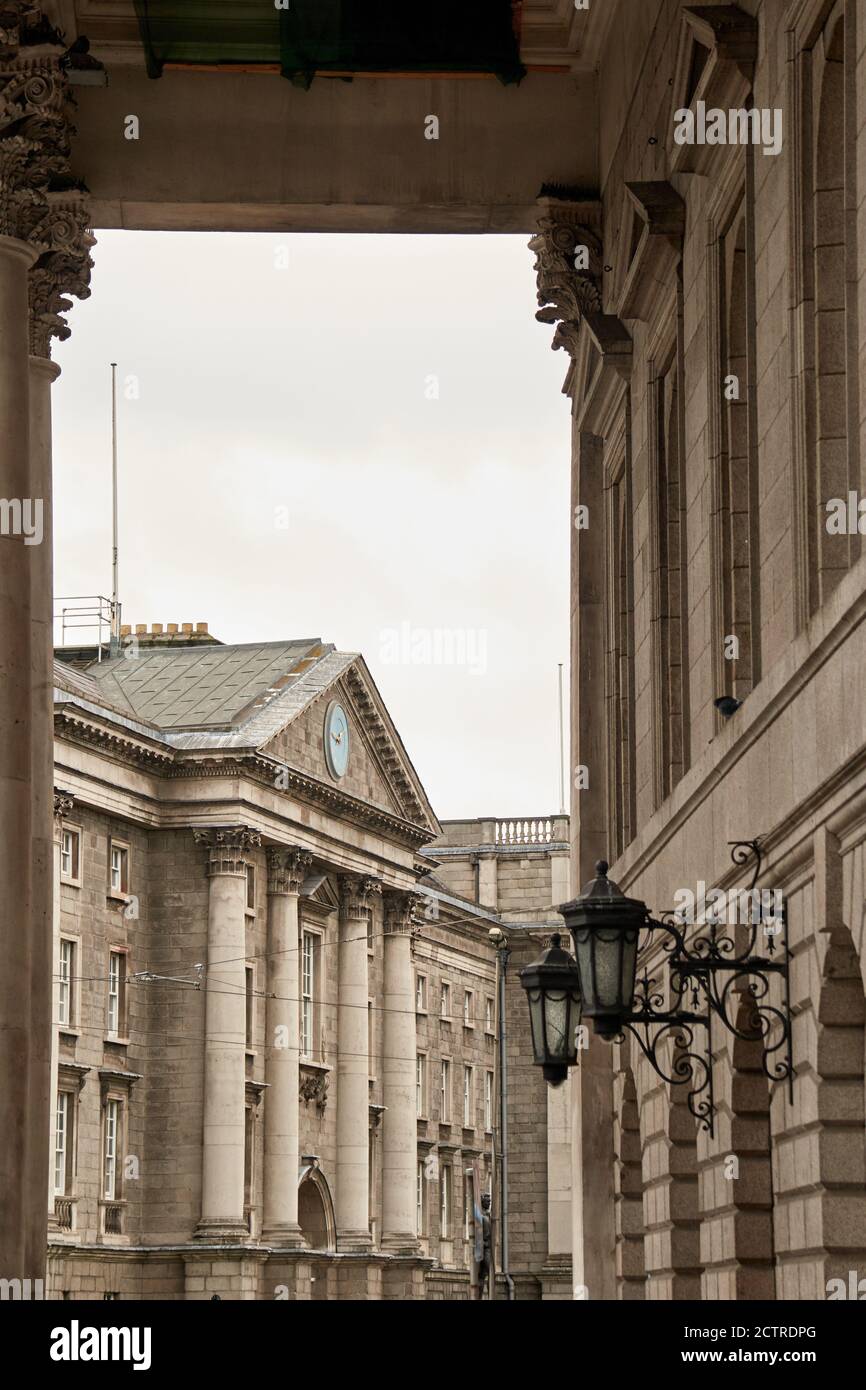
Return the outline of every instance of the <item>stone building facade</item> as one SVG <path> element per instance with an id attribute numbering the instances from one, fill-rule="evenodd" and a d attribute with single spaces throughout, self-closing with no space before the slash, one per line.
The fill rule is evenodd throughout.
<path id="1" fill-rule="evenodd" d="M 762 887 L 783 893 L 789 932 L 792 1077 L 787 1078 L 784 1049 L 766 1060 L 745 1001 L 729 1010 L 739 1038 L 715 1018 L 711 1036 L 716 1109 L 712 1133 L 688 1108 L 688 1087 L 663 1081 L 632 1037 L 614 1047 L 593 1038 L 574 1076 L 575 1282 L 589 1298 L 825 1299 L 866 1269 L 866 1149 L 864 1145 L 864 861 L 866 789 L 866 559 L 862 554 L 866 437 L 866 8 L 861 0 L 764 0 L 694 7 L 655 0 L 621 5 L 599 66 L 600 166 L 597 195 L 550 187 L 535 249 L 542 321 L 557 323 L 556 341 L 571 357 L 565 388 L 573 408 L 572 709 L 574 882 L 587 883 L 602 858 L 623 890 L 660 914 L 702 883 L 726 891 L 747 887 L 753 862 L 731 863 L 731 842 L 760 840 Z M 783 977 L 774 975 L 766 1002 L 784 1012 Z M 648 973 L 665 978 L 657 946 L 645 958 Z"/>
<path id="2" fill-rule="evenodd" d="M 426 884 L 431 867 L 418 854 L 440 829 L 362 659 L 314 641 L 227 647 L 200 633 L 156 626 L 126 636 L 121 654 L 85 667 L 58 660 L 55 668 L 54 1021 L 49 1218 L 49 1291 L 55 1298 L 416 1298 L 469 1295 L 473 1191 L 491 1181 L 494 961 L 486 930 L 496 917 Z"/>
<path id="3" fill-rule="evenodd" d="M 436 859 L 435 884 L 483 905 L 503 931 L 507 945 L 504 986 L 505 1011 L 508 1226 L 507 1264 L 503 1255 L 501 1229 L 496 1232 L 500 1266 L 511 1279 L 513 1296 L 519 1300 L 572 1298 L 571 1162 L 571 1118 L 570 1085 L 550 1089 L 533 1063 L 526 994 L 519 982 L 519 971 L 537 957 L 562 925 L 555 909 L 569 897 L 570 844 L 568 816 L 505 820 L 493 818 L 442 822 L 442 834 L 423 854 Z M 497 1222 L 501 1214 L 500 1166 L 494 1168 L 494 1215 Z M 507 1280 L 502 1275 L 500 1294 L 507 1297 Z"/>

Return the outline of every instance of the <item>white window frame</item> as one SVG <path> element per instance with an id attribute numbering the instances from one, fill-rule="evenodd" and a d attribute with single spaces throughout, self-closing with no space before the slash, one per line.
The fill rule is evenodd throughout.
<path id="1" fill-rule="evenodd" d="M 475 1024 L 475 994 L 473 990 L 468 989 L 464 989 L 463 1012 L 463 1027 L 469 1029 L 474 1028 Z"/>
<path id="2" fill-rule="evenodd" d="M 464 1064 L 463 1071 L 463 1129 L 474 1129 L 474 1069 L 472 1065 Z"/>
<path id="3" fill-rule="evenodd" d="M 428 1055 L 423 1052 L 416 1052 L 416 1116 L 420 1119 L 426 1119 L 428 1110 Z"/>
<path id="4" fill-rule="evenodd" d="M 250 1055 L 255 1055 L 256 995 L 256 973 L 254 961 L 246 961 L 244 969 L 245 993 L 245 1054 Z"/>
<path id="5" fill-rule="evenodd" d="M 75 1093 L 67 1088 L 59 1087 L 56 1094 L 55 1107 L 55 1136 L 53 1177 L 54 1195 L 58 1197 L 68 1197 L 71 1193 L 73 1169 L 75 1112 Z"/>
<path id="6" fill-rule="evenodd" d="M 115 1096 L 109 1096 L 105 1099 L 103 1122 L 101 1191 L 103 1201 L 114 1203 L 121 1200 L 119 1156 L 120 1152 L 123 1117 L 123 1101 Z"/>
<path id="7" fill-rule="evenodd" d="M 440 1068 L 440 1124 L 451 1124 L 452 1102 L 451 1092 L 453 1085 L 451 1069 L 451 1058 L 442 1057 Z"/>
<path id="8" fill-rule="evenodd" d="M 80 887 L 82 883 L 81 864 L 81 857 L 83 837 L 81 826 L 62 821 L 60 833 L 61 840 L 60 849 L 60 882 L 69 886 Z M 66 869 L 64 865 L 66 854 L 66 836 L 77 842 L 75 854 L 70 850 L 69 858 L 70 868 Z M 72 871 L 77 868 L 77 872 Z"/>
<path id="9" fill-rule="evenodd" d="M 485 1074 L 484 1113 L 485 1131 L 489 1133 L 493 1131 L 494 1087 L 494 1072 L 486 1069 Z"/>
<path id="10" fill-rule="evenodd" d="M 130 872 L 130 848 L 129 843 L 111 836 L 109 840 L 108 867 L 108 896 L 115 899 L 127 900 L 129 896 Z M 120 871 L 118 877 L 118 885 L 115 884 L 115 865 L 114 861 L 115 851 L 119 854 Z"/>
<path id="11" fill-rule="evenodd" d="M 453 1218 L 452 1211 L 453 1196 L 452 1189 L 452 1168 L 450 1164 L 441 1164 L 440 1171 L 440 1239 L 445 1240 L 452 1239 L 452 1222 Z"/>
<path id="12" fill-rule="evenodd" d="M 124 1040 L 127 1036 L 128 1025 L 127 1020 L 127 950 L 112 945 L 109 949 L 106 1015 L 106 1037 L 113 1041 Z M 112 1025 L 112 1016 L 114 1011 L 114 1027 Z M 114 1010 L 112 1004 L 115 999 Z"/>
<path id="13" fill-rule="evenodd" d="M 61 1030 L 69 1031 L 75 1029 L 77 1021 L 77 984 L 76 980 L 78 955 L 80 947 L 78 939 L 63 934 L 60 938 L 60 945 L 58 961 L 58 1025 Z M 64 963 L 64 949 L 67 945 L 70 949 L 69 954 L 68 971 Z M 64 997 L 66 1002 L 66 1016 L 64 1019 Z"/>
<path id="14" fill-rule="evenodd" d="M 309 1061 L 316 1060 L 316 1037 L 320 967 L 320 957 L 322 937 L 321 933 L 303 925 L 301 931 L 300 1008 L 300 1032 L 299 1043 L 301 1059 Z M 309 960 L 309 980 L 307 966 Z M 309 941 L 309 958 L 307 954 Z"/>
<path id="15" fill-rule="evenodd" d="M 417 1165 L 416 1192 L 416 1233 L 419 1238 L 426 1236 L 427 1190 L 425 1164 L 423 1160 L 418 1160 Z"/>
<path id="16" fill-rule="evenodd" d="M 451 984 L 447 981 L 442 981 L 440 985 L 440 1007 L 439 1016 L 441 1020 L 451 1021 Z"/>
<path id="17" fill-rule="evenodd" d="M 427 1014 L 427 1008 L 428 992 L 427 988 L 428 982 L 426 974 L 416 972 L 415 983 L 415 1009 L 416 1013 Z"/>

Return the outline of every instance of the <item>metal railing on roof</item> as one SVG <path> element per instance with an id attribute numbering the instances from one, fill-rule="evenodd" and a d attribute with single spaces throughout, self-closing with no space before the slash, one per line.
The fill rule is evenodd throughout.
<path id="1" fill-rule="evenodd" d="M 55 645 L 62 647 L 67 645 L 67 634 L 77 634 L 68 644 L 85 646 L 94 645 L 97 651 L 97 660 L 101 662 L 103 645 L 109 647 L 113 630 L 120 631 L 120 604 L 117 605 L 116 624 L 114 624 L 114 606 L 109 598 L 101 595 L 79 596 L 55 597 L 54 602 L 54 629 Z M 57 643 L 58 623 L 60 639 Z"/>

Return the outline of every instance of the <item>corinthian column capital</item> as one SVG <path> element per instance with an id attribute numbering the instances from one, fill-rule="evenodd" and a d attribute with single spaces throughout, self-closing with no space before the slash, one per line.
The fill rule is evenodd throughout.
<path id="1" fill-rule="evenodd" d="M 276 896 L 297 895 L 312 861 L 312 853 L 298 847 L 286 846 L 267 846 L 266 851 L 268 874 L 268 894 Z"/>
<path id="2" fill-rule="evenodd" d="M 421 895 L 408 891 L 389 890 L 385 889 L 383 897 L 384 909 L 384 932 L 386 936 L 403 935 L 412 936 L 417 928 L 423 900 Z"/>
<path id="3" fill-rule="evenodd" d="M 30 244 L 36 258 L 30 273 L 30 325 L 31 353 L 49 358 L 51 337 L 68 338 L 70 331 L 62 316 L 73 306 L 65 296 L 87 297 L 92 261 L 89 252 L 95 241 L 90 231 L 86 187 L 72 176 L 70 165 L 71 103 L 67 73 L 62 61 L 67 49 L 60 32 L 53 28 L 41 9 L 27 0 L 4 0 L 0 23 L 0 234 Z"/>
<path id="4" fill-rule="evenodd" d="M 601 208 L 597 202 L 574 201 L 566 196 L 546 196 L 544 189 L 539 200 L 538 231 L 529 242 L 529 248 L 536 255 L 535 268 L 537 278 L 539 310 L 536 315 L 537 321 L 557 326 L 553 342 L 553 349 L 563 348 L 574 357 L 581 322 L 584 316 L 602 311 L 602 277 Z"/>
<path id="5" fill-rule="evenodd" d="M 231 827 L 199 828 L 192 830 L 195 842 L 206 847 L 209 852 L 207 871 L 210 877 L 218 875 L 245 875 L 250 850 L 261 846 L 261 834 L 241 825 Z"/>
<path id="6" fill-rule="evenodd" d="M 376 878 L 344 874 L 340 879 L 340 889 L 343 912 L 347 918 L 362 919 L 372 904 L 371 900 L 382 893 L 382 884 Z"/>

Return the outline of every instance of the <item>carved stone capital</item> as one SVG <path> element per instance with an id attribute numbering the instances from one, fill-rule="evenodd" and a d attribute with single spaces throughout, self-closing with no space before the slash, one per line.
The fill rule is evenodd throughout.
<path id="1" fill-rule="evenodd" d="M 268 894 L 278 896 L 297 895 L 306 876 L 312 860 L 312 854 L 297 847 L 285 846 L 267 846 L 266 851 L 268 874 Z"/>
<path id="2" fill-rule="evenodd" d="M 70 331 L 61 315 L 72 307 L 65 295 L 85 297 L 89 292 L 92 244 L 85 186 L 73 177 L 70 170 L 71 98 L 65 64 L 66 46 L 39 7 L 26 0 L 3 0 L 0 16 L 0 234 L 28 243 L 38 255 L 31 272 L 31 352 L 49 357 L 52 336 L 68 337 Z"/>
<path id="3" fill-rule="evenodd" d="M 330 1078 L 328 1072 L 319 1070 L 305 1070 L 302 1063 L 299 1078 L 299 1098 L 306 1103 L 314 1102 L 319 1113 L 323 1114 L 327 1106 L 329 1082 Z"/>
<path id="4" fill-rule="evenodd" d="M 260 833 L 241 826 L 225 827 L 193 829 L 193 835 L 196 843 L 205 846 L 209 852 L 207 871 L 209 877 L 217 875 L 245 875 L 250 850 L 261 845 Z"/>
<path id="5" fill-rule="evenodd" d="M 371 905 L 371 898 L 382 894 L 382 884 L 378 879 L 352 875 L 343 875 L 340 879 L 341 904 L 344 915 L 350 919 L 364 919 Z"/>
<path id="6" fill-rule="evenodd" d="M 415 893 L 403 891 L 385 890 L 383 895 L 384 911 L 384 930 L 385 936 L 403 935 L 412 936 L 417 929 L 423 897 Z"/>
<path id="7" fill-rule="evenodd" d="M 537 279 L 539 309 L 536 316 L 539 322 L 557 325 L 553 343 L 554 350 L 563 348 L 574 357 L 580 324 L 584 315 L 602 311 L 602 246 L 600 238 L 600 207 L 597 203 L 578 202 L 562 197 L 541 196 L 538 200 L 539 213 L 537 234 L 530 239 L 529 248 L 536 255 L 535 268 Z"/>
<path id="8" fill-rule="evenodd" d="M 58 791 L 54 791 L 54 803 L 53 814 L 56 822 L 59 823 L 63 818 L 71 813 L 74 805 L 74 799 L 69 793 Z"/>

